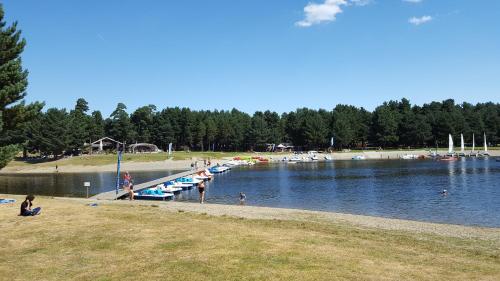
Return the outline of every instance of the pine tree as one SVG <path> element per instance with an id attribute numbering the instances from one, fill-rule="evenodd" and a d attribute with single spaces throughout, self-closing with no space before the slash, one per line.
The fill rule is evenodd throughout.
<path id="1" fill-rule="evenodd" d="M 256 111 L 251 120 L 251 127 L 248 136 L 248 140 L 250 145 L 253 150 L 261 150 L 265 149 L 268 142 L 269 134 L 270 136 L 270 131 L 268 125 L 262 112 Z"/>
<path id="2" fill-rule="evenodd" d="M 69 116 L 65 109 L 50 108 L 42 117 L 38 126 L 32 128 L 32 139 L 35 145 L 42 155 L 52 155 L 56 158 L 66 151 L 70 146 L 69 120 Z"/>
<path id="3" fill-rule="evenodd" d="M 206 121 L 206 137 L 208 145 L 208 150 L 213 150 L 213 145 L 215 141 L 217 132 L 217 128 L 215 123 L 213 119 L 210 116 Z"/>
<path id="4" fill-rule="evenodd" d="M 108 131 L 112 138 L 118 141 L 123 142 L 131 143 L 135 138 L 135 133 L 134 128 L 130 120 L 128 113 L 125 110 L 128 108 L 122 103 L 118 103 L 117 107 L 110 116 L 108 124 Z"/>
<path id="5" fill-rule="evenodd" d="M 352 112 L 348 106 L 341 105 L 337 105 L 333 112 L 333 128 L 332 132 L 335 138 L 335 145 L 341 149 L 345 147 L 349 147 L 353 142 L 355 137 L 355 133 L 352 122 L 353 117 Z"/>
<path id="6" fill-rule="evenodd" d="M 206 127 L 203 121 L 201 120 L 199 120 L 196 129 L 196 137 L 195 135 L 196 144 L 200 147 L 201 151 L 204 151 L 204 141 L 206 133 Z"/>
<path id="7" fill-rule="evenodd" d="M 104 121 L 102 115 L 100 111 L 93 111 L 91 117 L 88 122 L 89 122 L 88 126 L 89 130 L 89 137 L 90 141 L 95 141 L 99 139 L 104 137 L 105 134 L 104 129 Z"/>
<path id="8" fill-rule="evenodd" d="M 380 106 L 376 108 L 373 117 L 373 133 L 376 143 L 384 147 L 397 144 L 399 140 L 398 129 L 400 121 L 400 117 L 397 108 L 392 101 Z"/>
<path id="9" fill-rule="evenodd" d="M 70 111 L 69 130 L 69 146 L 73 153 L 79 153 L 83 148 L 85 142 L 89 140 L 89 117 L 86 113 L 89 109 L 88 104 L 86 100 L 82 98 L 77 100 L 74 110 Z"/>
<path id="10" fill-rule="evenodd" d="M 24 136 L 24 126 L 36 112 L 40 111 L 43 104 L 37 103 L 26 107 L 23 101 L 26 94 L 28 72 L 22 66 L 21 55 L 26 44 L 26 40 L 21 38 L 21 31 L 17 29 L 17 21 L 8 27 L 4 19 L 4 15 L 3 6 L 0 4 L 0 169 L 4 167 L 15 156 L 19 149 L 17 145 L 22 141 L 18 138 Z"/>
<path id="11" fill-rule="evenodd" d="M 154 143 L 159 147 L 165 151 L 169 150 L 168 149 L 169 143 L 175 143 L 174 131 L 171 124 L 167 110 L 162 110 L 161 112 L 153 116 L 152 135 L 153 133 L 152 139 Z"/>
<path id="12" fill-rule="evenodd" d="M 135 130 L 137 134 L 137 141 L 147 143 L 151 142 L 152 137 L 152 133 L 153 119 L 156 112 L 156 106 L 152 105 L 142 107 L 138 108 L 135 112 L 131 114 L 130 118 Z"/>

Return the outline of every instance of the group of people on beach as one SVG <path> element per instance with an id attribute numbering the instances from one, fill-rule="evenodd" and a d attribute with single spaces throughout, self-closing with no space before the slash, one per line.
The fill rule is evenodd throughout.
<path id="1" fill-rule="evenodd" d="M 190 166 L 191 168 L 191 170 L 197 170 L 198 168 L 198 161 L 193 161 L 195 162 L 192 162 Z M 204 167 L 208 167 L 211 166 L 211 160 L 209 159 L 204 159 L 203 162 Z"/>

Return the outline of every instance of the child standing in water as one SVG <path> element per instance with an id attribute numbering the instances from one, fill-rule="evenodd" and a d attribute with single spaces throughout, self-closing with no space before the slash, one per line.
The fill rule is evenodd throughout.
<path id="1" fill-rule="evenodd" d="M 246 195 L 242 192 L 240 192 L 239 197 L 240 201 L 240 205 L 245 205 L 245 203 Z"/>

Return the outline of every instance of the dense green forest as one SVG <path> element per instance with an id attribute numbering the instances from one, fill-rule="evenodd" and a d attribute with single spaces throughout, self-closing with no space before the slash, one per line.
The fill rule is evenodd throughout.
<path id="1" fill-rule="evenodd" d="M 462 132 L 466 142 L 471 143 L 474 132 L 477 144 L 481 143 L 485 131 L 489 144 L 496 145 L 500 140 L 500 103 L 481 103 L 474 105 L 468 103 L 456 104 L 452 99 L 441 102 L 433 102 L 422 106 L 412 105 L 407 99 L 386 102 L 379 106 L 372 112 L 351 105 L 338 105 L 331 110 L 300 108 L 292 112 L 280 114 L 270 111 L 262 112 L 258 111 L 251 115 L 236 109 L 228 111 L 195 111 L 188 108 L 171 107 L 159 110 L 153 105 L 141 107 L 129 114 L 125 105 L 120 103 L 107 119 L 98 111 L 89 112 L 89 107 L 85 99 L 79 99 L 72 110 L 52 108 L 40 113 L 23 131 L 15 134 L 25 136 L 24 146 L 27 151 L 58 155 L 64 153 L 78 153 L 84 149 L 84 143 L 106 136 L 129 144 L 138 142 L 153 143 L 165 151 L 171 142 L 176 150 L 257 151 L 265 150 L 268 144 L 290 143 L 301 149 L 326 149 L 330 147 L 330 138 L 334 137 L 334 149 L 372 147 L 435 147 L 436 143 L 445 147 L 448 142 L 448 134 L 452 134 L 458 141 Z"/>

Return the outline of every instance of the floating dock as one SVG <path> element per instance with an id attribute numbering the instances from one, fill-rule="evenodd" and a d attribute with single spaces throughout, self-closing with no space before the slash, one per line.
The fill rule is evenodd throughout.
<path id="1" fill-rule="evenodd" d="M 134 185 L 134 192 L 139 192 L 145 189 L 156 186 L 156 185 L 161 184 L 168 181 L 172 181 L 176 179 L 193 175 L 199 173 L 197 172 L 205 171 L 206 168 L 202 168 L 195 170 L 191 170 L 175 174 L 154 180 L 140 184 Z M 114 200 L 121 199 L 128 196 L 128 191 L 122 190 L 124 189 L 119 189 L 117 195 L 115 190 L 110 191 L 97 194 L 91 197 L 90 199 L 103 200 Z"/>

